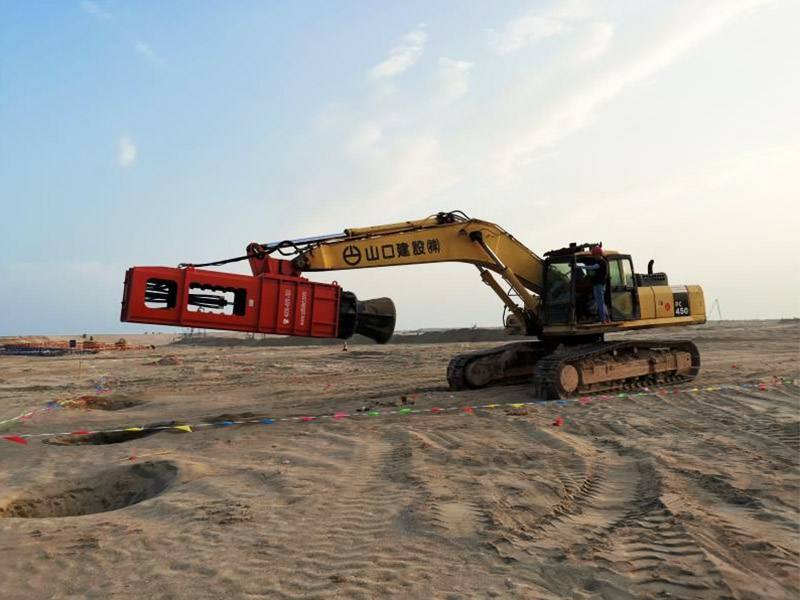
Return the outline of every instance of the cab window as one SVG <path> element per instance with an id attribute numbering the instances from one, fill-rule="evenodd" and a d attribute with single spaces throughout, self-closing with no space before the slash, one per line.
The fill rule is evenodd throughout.
<path id="1" fill-rule="evenodd" d="M 611 317 L 612 321 L 621 321 L 639 318 L 639 304 L 637 291 L 635 285 L 632 263 L 630 257 L 610 257 L 608 261 L 609 271 L 609 283 L 606 297 L 610 299 Z"/>
<path id="2" fill-rule="evenodd" d="M 611 289 L 629 289 L 634 287 L 634 278 L 632 265 L 630 259 L 613 259 L 609 261 L 609 283 Z"/>
<path id="3" fill-rule="evenodd" d="M 546 278 L 547 282 L 547 298 L 548 304 L 553 304 L 568 303 L 570 299 L 571 267 L 570 263 L 551 263 L 548 267 Z"/>
<path id="4" fill-rule="evenodd" d="M 572 267 L 570 262 L 557 262 L 548 264 L 545 275 L 545 322 L 551 324 L 570 322 L 571 308 Z"/>

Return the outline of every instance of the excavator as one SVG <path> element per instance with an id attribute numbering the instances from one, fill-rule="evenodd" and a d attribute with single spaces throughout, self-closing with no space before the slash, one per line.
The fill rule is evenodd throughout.
<path id="1" fill-rule="evenodd" d="M 493 385 L 532 382 L 537 397 L 555 399 L 600 392 L 685 383 L 695 378 L 701 365 L 697 346 L 689 340 L 627 339 L 605 340 L 606 334 L 643 329 L 696 325 L 706 322 L 704 297 L 700 285 L 669 285 L 667 274 L 654 272 L 652 259 L 645 273 L 635 273 L 630 255 L 603 249 L 601 242 L 573 244 L 538 256 L 498 225 L 467 217 L 462 211 L 440 212 L 424 219 L 379 226 L 347 229 L 340 233 L 264 244 L 250 243 L 244 256 L 205 264 L 182 263 L 176 267 L 132 267 L 126 272 L 120 320 L 129 322 L 295 336 L 347 339 L 357 333 L 382 344 L 391 340 L 396 317 L 394 302 L 389 297 L 362 301 L 338 285 L 311 281 L 303 273 L 450 262 L 470 263 L 476 267 L 483 282 L 493 290 L 504 304 L 505 331 L 528 339 L 456 356 L 448 363 L 447 378 L 451 390 L 478 389 Z M 608 278 L 604 297 L 610 319 L 600 322 L 588 273 L 601 257 L 606 262 Z M 214 266 L 248 260 L 253 276 L 207 270 L 202 267 Z"/>

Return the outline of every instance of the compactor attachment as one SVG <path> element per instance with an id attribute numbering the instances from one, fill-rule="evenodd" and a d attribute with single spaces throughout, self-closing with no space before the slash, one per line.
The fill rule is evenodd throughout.
<path id="1" fill-rule="evenodd" d="M 380 344 L 387 343 L 391 338 L 394 331 L 396 316 L 395 306 L 391 298 L 381 298 L 363 301 L 358 301 L 354 293 L 343 291 L 341 297 L 339 329 L 340 329 L 339 338 L 349 338 L 354 332 L 374 340 Z"/>
<path id="2" fill-rule="evenodd" d="M 196 328 L 217 329 L 280 335 L 346 339 L 357 333 L 384 344 L 392 337 L 395 321 L 394 303 L 388 298 L 359 301 L 353 293 L 343 291 L 336 283 L 330 284 L 313 282 L 290 271 L 283 265 L 253 276 L 224 273 L 193 268 L 133 267 L 126 274 L 121 316 L 122 321 Z"/>

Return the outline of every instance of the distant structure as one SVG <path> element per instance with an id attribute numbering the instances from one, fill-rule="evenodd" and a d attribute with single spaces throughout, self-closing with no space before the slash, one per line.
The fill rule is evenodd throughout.
<path id="1" fill-rule="evenodd" d="M 716 309 L 718 316 L 718 320 L 721 321 L 722 319 L 721 311 L 719 301 L 718 299 L 715 299 L 708 313 L 709 320 L 713 314 L 714 310 L 715 309 Z"/>

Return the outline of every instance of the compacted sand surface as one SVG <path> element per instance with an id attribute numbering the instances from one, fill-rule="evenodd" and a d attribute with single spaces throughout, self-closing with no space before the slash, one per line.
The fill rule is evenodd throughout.
<path id="1" fill-rule="evenodd" d="M 450 344 L 387 346 L 266 348 L 165 346 L 155 350 L 53 358 L 0 356 L 0 422 L 32 410 L 34 414 L 0 425 L 0 435 L 54 434 L 25 438 L 26 444 L 0 439 L 0 597 L 7 599 L 208 598 L 319 599 L 602 598 L 793 599 L 800 595 L 800 328 L 796 322 L 725 322 L 648 337 L 694 338 L 702 353 L 703 369 L 695 384 L 662 392 L 465 411 L 460 407 L 535 401 L 526 385 L 453 393 L 446 389 L 444 370 L 450 356 L 492 344 Z M 280 418 L 336 414 L 360 416 L 285 421 Z M 156 423 L 164 430 L 135 429 Z"/>

